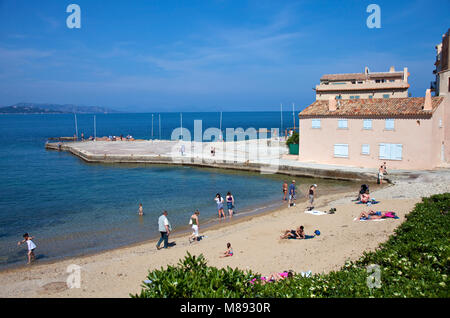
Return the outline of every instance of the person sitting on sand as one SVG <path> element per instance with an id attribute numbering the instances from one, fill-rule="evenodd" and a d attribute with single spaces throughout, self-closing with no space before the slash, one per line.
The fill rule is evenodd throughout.
<path id="1" fill-rule="evenodd" d="M 369 186 L 366 184 L 362 184 L 356 200 L 354 201 L 361 201 L 361 197 L 365 192 L 369 190 Z"/>
<path id="2" fill-rule="evenodd" d="M 300 227 L 295 230 L 287 230 L 283 232 L 285 233 L 281 235 L 280 238 L 283 239 L 293 238 L 296 239 L 301 239 L 305 238 L 304 227 L 305 226 L 298 226 Z"/>
<path id="3" fill-rule="evenodd" d="M 231 246 L 231 243 L 227 243 L 227 250 L 223 253 L 224 254 L 220 256 L 221 258 L 233 256 L 233 250 Z"/>
<path id="4" fill-rule="evenodd" d="M 365 193 L 361 194 L 360 198 L 360 202 L 364 203 L 368 203 L 370 201 L 370 197 L 369 190 L 366 190 Z"/>

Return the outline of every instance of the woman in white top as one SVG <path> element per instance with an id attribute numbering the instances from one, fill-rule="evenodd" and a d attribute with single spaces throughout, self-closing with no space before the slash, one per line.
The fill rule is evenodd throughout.
<path id="1" fill-rule="evenodd" d="M 217 205 L 218 212 L 219 216 L 219 219 L 221 219 L 221 215 L 222 217 L 223 215 L 224 219 L 226 218 L 223 207 L 224 200 L 218 192 L 214 200 L 216 201 Z"/>

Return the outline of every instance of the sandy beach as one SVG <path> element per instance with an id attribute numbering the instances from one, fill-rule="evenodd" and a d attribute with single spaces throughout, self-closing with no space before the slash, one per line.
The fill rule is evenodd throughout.
<path id="1" fill-rule="evenodd" d="M 238 222 L 224 222 L 220 225 L 203 231 L 200 225 L 200 234 L 208 236 L 199 242 L 189 244 L 187 235 L 179 236 L 174 233 L 170 240 L 176 242 L 176 246 L 167 249 L 157 250 L 153 241 L 92 255 L 67 259 L 51 263 L 43 263 L 0 272 L 0 297 L 128 297 L 130 293 L 138 293 L 149 270 L 162 268 L 169 264 L 175 265 L 188 252 L 195 255 L 203 254 L 211 265 L 218 267 L 235 267 L 252 270 L 264 274 L 291 269 L 297 272 L 310 270 L 314 273 L 321 273 L 339 269 L 348 260 L 356 260 L 366 251 L 375 249 L 380 243 L 385 241 L 404 220 L 407 213 L 411 211 L 422 195 L 449 191 L 448 171 L 424 176 L 420 176 L 414 180 L 410 178 L 399 178 L 395 184 L 374 192 L 371 195 L 381 202 L 370 209 L 396 211 L 400 218 L 381 221 L 354 221 L 361 211 L 369 209 L 366 205 L 358 205 L 351 201 L 357 193 L 337 194 L 328 196 L 318 193 L 315 206 L 316 210 L 327 211 L 332 207 L 337 209 L 336 214 L 314 215 L 304 213 L 307 202 L 300 202 L 293 208 L 283 207 L 265 214 L 243 218 Z M 308 240 L 281 240 L 279 236 L 283 230 L 294 228 L 303 224 L 307 235 L 317 229 L 321 231 L 322 235 Z M 81 265 L 81 288 L 68 288 L 66 282 L 68 276 L 67 267 L 72 264 Z M 218 257 L 226 248 L 227 241 L 231 243 L 235 253 L 234 257 L 222 258 Z"/>

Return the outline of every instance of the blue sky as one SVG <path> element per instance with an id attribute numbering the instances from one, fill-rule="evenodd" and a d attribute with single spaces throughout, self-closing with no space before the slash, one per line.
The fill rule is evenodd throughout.
<path id="1" fill-rule="evenodd" d="M 287 104 L 295 103 L 297 109 L 303 109 L 315 99 L 313 88 L 324 73 L 362 72 L 366 65 L 373 71 L 387 71 L 392 64 L 397 69 L 409 68 L 412 96 L 423 96 L 431 81 L 435 58 L 435 46 L 450 26 L 450 0 L 422 1 L 373 1 L 353 0 L 331 1 L 246 1 L 242 0 L 130 1 L 75 0 L 65 1 L 0 0 L 0 105 L 5 106 L 20 102 L 98 105 L 131 112 L 160 111 L 199 111 L 278 110 L 280 103 Z M 69 29 L 66 25 L 66 6 L 76 2 L 81 8 L 81 29 Z M 381 29 L 369 29 L 366 25 L 367 5 L 377 3 L 381 9 Z"/>

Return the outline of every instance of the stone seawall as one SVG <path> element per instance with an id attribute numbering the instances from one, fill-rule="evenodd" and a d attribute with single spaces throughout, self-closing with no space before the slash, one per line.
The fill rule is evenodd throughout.
<path id="1" fill-rule="evenodd" d="M 296 165 L 297 161 L 293 160 L 282 160 L 274 166 L 268 163 L 231 160 L 214 159 L 206 158 L 200 159 L 192 157 L 183 157 L 179 156 L 175 157 L 164 155 L 144 155 L 122 154 L 94 153 L 84 150 L 76 148 L 73 143 L 46 143 L 46 149 L 53 150 L 67 151 L 88 163 L 118 164 L 122 163 L 133 164 L 154 164 L 179 165 L 225 169 L 229 169 L 264 173 L 273 174 L 272 173 L 296 176 L 316 177 L 341 180 L 359 180 L 367 182 L 369 180 L 376 180 L 376 172 L 353 169 L 347 169 L 344 167 L 318 167 L 302 166 Z"/>

